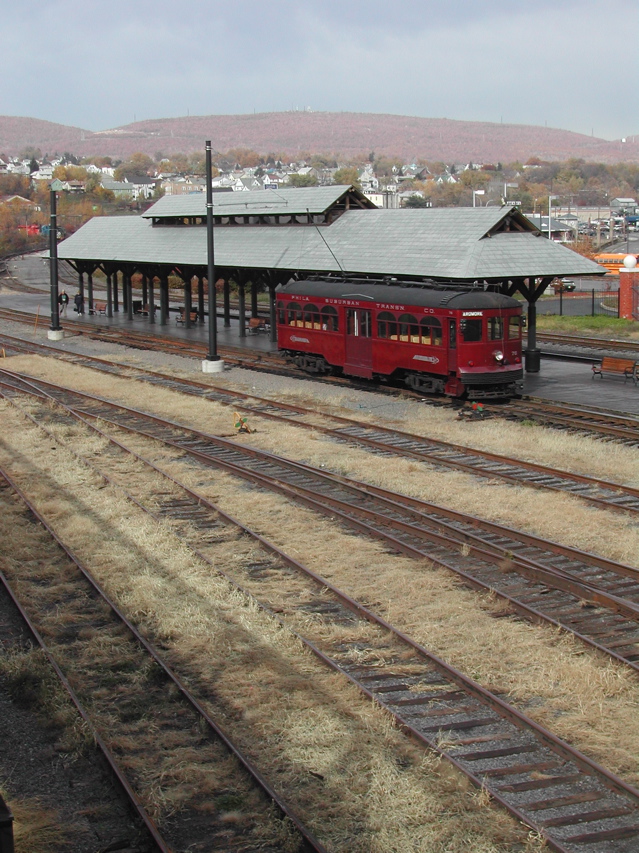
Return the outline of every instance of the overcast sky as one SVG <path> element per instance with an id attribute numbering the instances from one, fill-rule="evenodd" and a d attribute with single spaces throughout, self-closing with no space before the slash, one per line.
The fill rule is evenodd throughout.
<path id="1" fill-rule="evenodd" d="M 193 115 L 236 114 L 310 108 L 315 111 L 371 112 L 548 126 L 614 139 L 639 133 L 636 92 L 638 75 L 639 7 L 637 0 L 535 0 L 332 0 L 108 0 L 33 0 L 28 4 L 1 0 L 0 114 L 38 118 L 97 131 L 148 119 Z"/>

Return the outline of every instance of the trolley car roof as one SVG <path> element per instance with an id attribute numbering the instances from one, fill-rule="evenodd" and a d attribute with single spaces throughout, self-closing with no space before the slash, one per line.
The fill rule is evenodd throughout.
<path id="1" fill-rule="evenodd" d="M 341 273 L 465 282 L 472 281 L 502 282 L 515 279 L 577 275 L 601 275 L 605 271 L 596 263 L 548 239 L 514 207 L 405 209 L 388 210 L 354 207 L 344 202 L 348 195 L 358 205 L 362 196 L 348 186 L 277 191 L 287 202 L 264 199 L 264 191 L 217 195 L 214 201 L 215 221 L 215 265 L 229 270 L 273 270 L 285 273 Z M 180 268 L 207 269 L 207 230 L 205 226 L 205 197 L 199 193 L 197 198 L 189 196 L 162 199 L 142 216 L 95 217 L 59 245 L 57 257 L 78 263 Z M 307 214 L 308 223 L 284 224 L 288 215 Z M 239 224 L 231 217 L 258 217 L 259 224 Z M 312 222 L 314 214 L 328 215 L 325 223 L 319 225 Z"/>
<path id="2" fill-rule="evenodd" d="M 388 283 L 376 284 L 361 282 L 318 279 L 317 280 L 295 281 L 276 287 L 276 293 L 292 296 L 346 300 L 382 303 L 388 307 L 401 306 L 483 310 L 513 308 L 521 308 L 521 303 L 515 299 L 493 291 L 474 290 L 456 290 L 451 287 L 429 287 L 425 284 L 418 286 L 408 286 Z"/>

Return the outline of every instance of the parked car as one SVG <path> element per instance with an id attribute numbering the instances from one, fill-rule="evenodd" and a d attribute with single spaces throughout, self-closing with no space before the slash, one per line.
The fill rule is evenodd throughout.
<path id="1" fill-rule="evenodd" d="M 560 279 L 555 279 L 551 284 L 555 293 L 566 292 L 571 292 L 575 290 L 576 286 L 575 282 L 571 279 L 567 278 L 562 278 Z"/>

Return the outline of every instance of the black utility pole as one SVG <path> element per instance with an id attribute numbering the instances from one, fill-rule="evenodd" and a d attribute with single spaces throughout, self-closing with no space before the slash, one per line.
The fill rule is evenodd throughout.
<path id="1" fill-rule="evenodd" d="M 209 315 L 208 332 L 209 348 L 207 356 L 207 361 L 220 361 L 217 351 L 217 323 L 214 254 L 213 200 L 212 185 L 212 164 L 211 141 L 206 141 L 206 180 L 207 246 L 208 268 L 207 276 L 208 280 L 208 301 Z"/>
<path id="2" fill-rule="evenodd" d="M 56 201 L 56 190 L 50 189 L 50 223 L 49 240 L 50 262 L 50 287 L 51 309 L 51 325 L 50 327 L 52 332 L 59 332 L 61 328 L 59 316 L 58 291 L 58 268 L 57 245 L 57 224 Z"/>

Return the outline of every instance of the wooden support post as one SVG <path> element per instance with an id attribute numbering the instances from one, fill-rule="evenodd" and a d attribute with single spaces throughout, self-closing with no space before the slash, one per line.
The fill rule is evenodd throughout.
<path id="1" fill-rule="evenodd" d="M 113 296 L 112 277 L 109 272 L 106 277 L 107 293 L 107 317 L 112 318 L 113 316 Z"/>
<path id="2" fill-rule="evenodd" d="M 245 295 L 245 283 L 243 275 L 241 273 L 238 277 L 238 284 L 239 318 L 239 338 L 246 338 Z"/>
<path id="3" fill-rule="evenodd" d="M 188 278 L 184 283 L 184 301 L 185 305 L 184 324 L 187 329 L 191 328 L 192 294 L 191 285 L 192 279 Z"/>
<path id="4" fill-rule="evenodd" d="M 254 318 L 258 316 L 258 282 L 254 280 L 251 283 L 251 317 Z"/>
<path id="5" fill-rule="evenodd" d="M 81 300 L 80 309 L 78 313 L 83 314 L 84 312 L 84 276 L 83 272 L 79 272 L 78 277 L 78 290 Z"/>
<path id="6" fill-rule="evenodd" d="M 94 302 L 93 283 L 93 279 L 92 274 L 90 271 L 87 276 L 87 286 L 88 304 L 88 308 L 89 314 L 94 313 Z"/>
<path id="7" fill-rule="evenodd" d="M 203 324 L 205 320 L 205 313 L 204 290 L 204 278 L 200 274 L 197 278 L 198 284 L 198 320 L 200 324 Z"/>
<path id="8" fill-rule="evenodd" d="M 145 272 L 142 276 L 142 306 L 148 305 L 148 278 Z"/>
<path id="9" fill-rule="evenodd" d="M 130 272 L 126 272 L 124 277 L 123 290 L 125 297 L 127 315 L 127 319 L 131 321 L 133 317 L 132 283 L 132 276 Z"/>
<path id="10" fill-rule="evenodd" d="M 168 305 L 169 301 L 168 294 L 169 285 L 168 280 L 168 275 L 164 272 L 160 278 L 160 325 L 164 327 L 167 323 L 168 311 Z"/>
<path id="11" fill-rule="evenodd" d="M 270 323 L 269 338 L 271 342 L 277 342 L 276 314 L 276 299 L 275 290 L 276 284 L 273 282 L 269 282 L 268 291 L 269 289 L 269 307 Z"/>
<path id="12" fill-rule="evenodd" d="M 118 273 L 116 270 L 113 274 L 113 309 L 115 312 L 119 312 L 119 305 L 118 282 Z"/>
<path id="13" fill-rule="evenodd" d="M 224 281 L 223 292 L 223 305 L 224 319 L 223 323 L 224 327 L 231 327 L 230 312 L 230 285 L 229 280 L 227 277 Z"/>
<path id="14" fill-rule="evenodd" d="M 154 281 L 154 277 L 152 274 L 149 278 L 148 289 L 148 294 L 149 300 L 148 304 L 149 316 L 149 320 L 150 324 L 155 324 L 155 304 Z"/>

